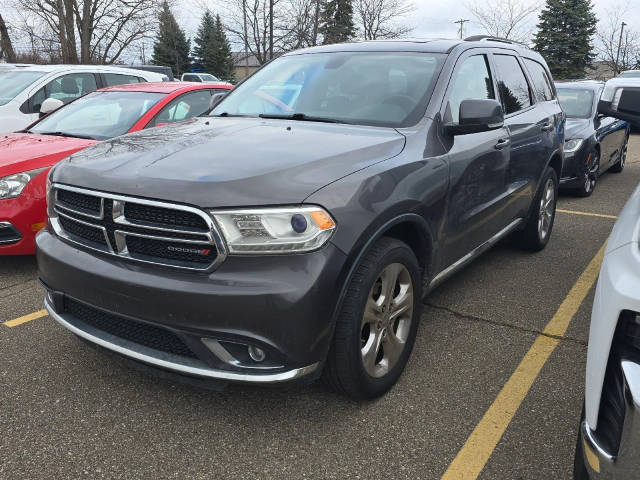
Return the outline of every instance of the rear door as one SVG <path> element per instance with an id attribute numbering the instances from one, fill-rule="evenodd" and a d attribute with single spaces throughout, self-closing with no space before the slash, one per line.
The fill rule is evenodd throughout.
<path id="1" fill-rule="evenodd" d="M 511 154 L 509 168 L 506 174 L 506 186 L 510 200 L 502 213 L 510 218 L 526 218 L 532 200 L 544 167 L 551 156 L 553 146 L 554 122 L 552 113 L 536 100 L 532 86 L 516 53 L 508 50 L 497 50 L 492 53 L 492 62 L 495 67 L 499 94 L 505 113 L 505 125 L 508 129 L 511 141 Z"/>
<path id="2" fill-rule="evenodd" d="M 507 128 L 500 128 L 495 130 L 485 132 L 444 137 L 443 141 L 447 147 L 450 170 L 450 184 L 444 237 L 447 243 L 444 249 L 446 259 L 442 266 L 449 266 L 486 241 L 507 225 L 509 219 L 501 214 L 505 201 L 506 193 L 505 189 L 510 157 L 509 134 Z M 441 112 L 444 123 L 458 123 L 460 103 L 466 99 L 497 99 L 497 88 L 488 58 L 489 50 L 473 49 L 462 54 L 457 62 L 446 92 Z"/>

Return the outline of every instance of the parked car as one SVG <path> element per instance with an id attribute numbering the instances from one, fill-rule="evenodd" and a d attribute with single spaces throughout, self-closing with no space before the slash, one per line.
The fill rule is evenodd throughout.
<path id="1" fill-rule="evenodd" d="M 129 69 L 105 66 L 81 65 L 34 65 L 0 70 L 0 83 L 3 87 L 0 91 L 0 133 L 16 131 L 24 128 L 39 118 L 41 104 L 48 98 L 61 100 L 65 104 L 85 94 L 100 88 L 122 84 L 155 81 L 162 81 L 162 75 L 153 72 L 135 71 Z"/>
<path id="2" fill-rule="evenodd" d="M 587 360 L 585 399 L 585 409 L 581 418 L 575 458 L 574 476 L 576 480 L 615 478 L 626 479 L 636 478 L 640 463 L 637 453 L 640 446 L 640 425 L 638 421 L 638 407 L 640 403 L 640 362 L 638 356 L 640 344 L 640 245 L 637 233 L 640 228 L 640 187 L 638 187 L 621 212 L 609 238 L 598 281 L 592 311 Z"/>
<path id="3" fill-rule="evenodd" d="M 171 128 L 135 133 L 91 147 L 58 164 L 50 174 L 49 205 L 50 226 L 36 237 L 40 281 L 47 287 L 45 306 L 59 323 L 87 341 L 144 364 L 203 380 L 265 384 L 322 377 L 337 390 L 358 399 L 381 396 L 399 379 L 414 345 L 423 295 L 508 234 L 513 234 L 522 247 L 535 251 L 545 248 L 553 229 L 558 181 L 562 167 L 563 116 L 547 66 L 539 54 L 513 42 L 484 40 L 383 41 L 323 46 L 281 55 L 230 92 L 209 115 Z"/>
<path id="4" fill-rule="evenodd" d="M 638 187 L 620 213 L 607 243 L 594 298 L 588 344 L 584 409 L 580 421 L 574 463 L 574 476 L 575 480 L 626 479 L 636 478 L 640 463 L 638 453 L 640 446 L 640 427 L 638 423 L 640 400 L 640 361 L 638 354 L 640 347 L 640 293 L 640 261 L 638 232 L 640 228 L 640 187 Z M 630 122 L 640 122 L 640 78 L 615 78 L 607 82 L 598 105 L 600 114 L 615 116 Z"/>
<path id="5" fill-rule="evenodd" d="M 215 76 L 211 74 L 205 73 L 184 73 L 181 77 L 181 81 L 196 82 L 220 82 L 220 79 Z"/>
<path id="6" fill-rule="evenodd" d="M 620 73 L 617 77 L 620 78 L 640 78 L 640 70 L 628 70 Z"/>
<path id="7" fill-rule="evenodd" d="M 132 65 L 127 65 L 123 67 L 125 68 L 153 72 L 160 74 L 164 76 L 163 81 L 176 81 L 172 70 L 169 66 L 157 65 L 137 64 Z"/>
<path id="8" fill-rule="evenodd" d="M 0 255 L 31 254 L 35 252 L 34 236 L 46 224 L 45 180 L 51 166 L 71 154 L 99 142 L 130 132 L 186 120 L 209 110 L 212 95 L 221 91 L 227 91 L 229 87 L 224 85 L 163 83 L 132 84 L 105 88 L 86 95 L 33 124 L 23 132 L 1 135 L 0 140 Z"/>
<path id="9" fill-rule="evenodd" d="M 597 110 L 598 102 L 604 87 L 604 82 L 588 81 L 556 83 L 556 87 L 560 104 L 567 117 L 564 147 L 565 159 L 560 184 L 562 188 L 571 189 L 581 196 L 590 196 L 596 186 L 598 176 L 607 171 L 621 173 L 625 164 L 630 126 L 626 121 L 599 114 Z"/>

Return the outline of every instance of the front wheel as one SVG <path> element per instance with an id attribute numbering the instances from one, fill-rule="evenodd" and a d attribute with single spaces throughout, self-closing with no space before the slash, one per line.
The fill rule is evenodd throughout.
<path id="1" fill-rule="evenodd" d="M 576 191 L 577 195 L 584 197 L 590 196 L 593 192 L 596 186 L 600 164 L 600 159 L 598 151 L 594 150 L 590 155 L 590 161 L 587 166 L 582 184 Z"/>
<path id="2" fill-rule="evenodd" d="M 545 248 L 550 238 L 554 223 L 557 199 L 558 183 L 556 172 L 551 167 L 547 167 L 537 192 L 534 199 L 530 214 L 522 231 L 517 233 L 517 239 L 519 244 L 524 248 L 533 251 L 539 251 Z"/>
<path id="3" fill-rule="evenodd" d="M 378 241 L 364 256 L 358 265 L 350 281 L 343 304 L 336 323 L 334 336 L 323 372 L 323 379 L 332 389 L 358 400 L 375 398 L 385 393 L 397 382 L 405 367 L 414 344 L 420 315 L 421 285 L 420 269 L 415 255 L 408 245 L 399 240 L 385 237 Z"/>
<path id="4" fill-rule="evenodd" d="M 628 138 L 626 136 L 623 144 L 618 155 L 618 159 L 616 163 L 609 170 L 614 173 L 619 173 L 623 171 L 626 162 L 627 150 Z"/>

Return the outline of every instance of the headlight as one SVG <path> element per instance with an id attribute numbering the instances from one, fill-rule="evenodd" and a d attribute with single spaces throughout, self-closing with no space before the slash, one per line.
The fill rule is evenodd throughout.
<path id="1" fill-rule="evenodd" d="M 228 245 L 229 253 L 246 254 L 286 253 L 305 252 L 320 248 L 329 240 L 335 228 L 335 223 L 329 214 L 322 208 L 313 206 L 305 207 L 274 208 L 215 211 L 210 212 L 220 227 Z"/>
<path id="2" fill-rule="evenodd" d="M 31 180 L 40 173 L 49 167 L 28 171 L 0 178 L 0 199 L 5 199 L 14 198 L 20 195 L 22 191 Z"/>
<path id="3" fill-rule="evenodd" d="M 570 153 L 574 152 L 579 149 L 582 144 L 585 141 L 581 139 L 573 139 L 571 140 L 566 140 L 564 143 L 564 152 L 566 153 Z"/>

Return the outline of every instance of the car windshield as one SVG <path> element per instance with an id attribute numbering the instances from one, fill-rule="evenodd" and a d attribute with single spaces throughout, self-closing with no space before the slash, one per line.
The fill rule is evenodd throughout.
<path id="1" fill-rule="evenodd" d="M 294 120 L 327 121 L 377 126 L 396 127 L 413 125 L 423 116 L 445 56 L 441 54 L 404 52 L 340 52 L 291 55 L 278 58 L 263 68 L 235 89 L 210 113 L 214 116 L 253 116 L 290 118 Z"/>
<path id="2" fill-rule="evenodd" d="M 139 119 L 166 95 L 160 93 L 121 91 L 107 91 L 105 92 L 93 92 L 52 113 L 33 126 L 28 132 L 32 133 L 67 136 L 100 140 L 105 140 L 127 133 Z"/>
<path id="3" fill-rule="evenodd" d="M 588 89 L 568 88 L 557 88 L 559 102 L 563 110 L 569 118 L 588 118 L 592 115 L 593 101 L 593 91 Z"/>
<path id="4" fill-rule="evenodd" d="M 44 75 L 44 72 L 36 71 L 18 71 L 14 70 L 8 71 L 4 70 L 0 70 L 0 85 L 3 85 L 0 89 L 0 105 L 5 105 L 38 79 Z"/>
<path id="5" fill-rule="evenodd" d="M 218 78 L 210 74 L 199 74 L 200 78 L 204 81 L 210 81 L 214 82 L 219 80 Z"/>

